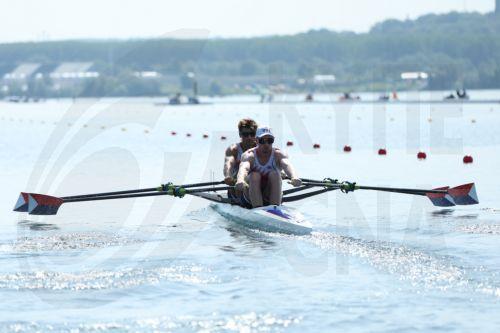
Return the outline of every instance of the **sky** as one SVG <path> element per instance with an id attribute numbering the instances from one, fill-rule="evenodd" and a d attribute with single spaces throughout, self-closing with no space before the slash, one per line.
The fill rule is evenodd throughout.
<path id="1" fill-rule="evenodd" d="M 484 13 L 494 10 L 495 0 L 181 0 L 177 1 L 163 0 L 0 0 L 0 43 L 23 41 L 39 41 L 69 39 L 96 38 L 100 39 L 117 38 L 121 39 L 159 37 L 207 37 L 211 38 L 244 37 L 291 34 L 322 28 L 340 31 L 346 31 L 367 32 L 374 24 L 389 18 L 403 19 L 416 17 L 430 13 L 444 13 L 454 10 L 464 12 L 476 11 Z"/>

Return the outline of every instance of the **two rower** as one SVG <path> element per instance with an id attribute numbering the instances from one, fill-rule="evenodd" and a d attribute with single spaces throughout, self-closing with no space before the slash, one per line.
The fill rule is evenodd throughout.
<path id="1" fill-rule="evenodd" d="M 290 162 L 286 153 L 277 148 L 273 148 L 273 145 L 275 137 L 270 128 L 266 127 L 262 127 L 257 130 L 256 134 L 257 142 L 257 146 L 248 150 L 242 155 L 235 187 L 235 191 L 239 196 L 240 202 L 244 207 L 252 208 L 270 205 L 281 205 L 282 201 L 282 171 L 294 187 L 299 187 L 302 183 Z"/>
<path id="2" fill-rule="evenodd" d="M 242 119 L 238 125 L 238 130 L 241 141 L 228 147 L 226 153 L 224 167 L 224 182 L 228 185 L 236 187 L 228 192 L 228 196 L 240 205 L 249 208 L 260 207 L 266 205 L 280 205 L 282 201 L 282 178 L 286 176 L 294 187 L 298 187 L 302 184 L 288 158 L 287 154 L 279 149 L 273 147 L 275 137 L 270 128 L 266 127 L 259 128 L 256 122 L 251 119 Z"/>

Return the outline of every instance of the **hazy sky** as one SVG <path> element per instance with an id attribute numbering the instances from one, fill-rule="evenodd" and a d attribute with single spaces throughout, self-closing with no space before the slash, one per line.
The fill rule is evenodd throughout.
<path id="1" fill-rule="evenodd" d="M 388 18 L 414 18 L 423 14 L 448 12 L 452 10 L 488 12 L 493 10 L 495 0 L 196 0 L 181 0 L 177 1 L 165 0 L 0 0 L 0 42 L 6 42 L 30 40 L 48 40 L 82 38 L 123 38 L 168 36 L 173 31 L 181 29 L 202 29 L 211 37 L 233 37 L 296 33 L 315 28 L 326 28 L 336 30 L 366 31 L 375 23 Z"/>

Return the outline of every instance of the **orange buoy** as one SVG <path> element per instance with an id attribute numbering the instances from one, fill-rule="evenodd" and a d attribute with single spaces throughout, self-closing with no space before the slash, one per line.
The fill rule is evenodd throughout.
<path id="1" fill-rule="evenodd" d="M 313 145 L 313 148 L 316 149 L 320 149 L 321 145 L 320 147 L 320 144 L 317 143 Z"/>
<path id="2" fill-rule="evenodd" d="M 343 151 L 346 152 L 351 152 L 352 150 L 352 149 L 349 145 L 345 145 L 347 146 L 344 146 Z"/>
<path id="3" fill-rule="evenodd" d="M 387 153 L 386 149 L 382 148 L 378 150 L 378 155 L 387 155 Z"/>
<path id="4" fill-rule="evenodd" d="M 295 144 L 291 141 L 287 141 L 286 145 L 289 146 L 289 147 L 294 145 Z"/>

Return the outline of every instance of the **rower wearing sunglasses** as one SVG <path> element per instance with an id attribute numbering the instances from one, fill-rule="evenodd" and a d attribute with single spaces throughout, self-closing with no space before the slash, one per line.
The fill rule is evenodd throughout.
<path id="1" fill-rule="evenodd" d="M 272 146 L 275 138 L 270 128 L 266 127 L 258 128 L 256 134 L 257 142 L 257 147 L 251 149 L 243 154 L 240 165 L 235 188 L 237 192 L 243 192 L 240 200 L 244 206 L 256 208 L 266 205 L 280 205 L 282 201 L 282 181 L 281 170 L 285 173 L 287 177 L 291 179 L 291 183 L 294 187 L 298 187 L 302 184 L 288 158 L 287 154 Z"/>
<path id="2" fill-rule="evenodd" d="M 234 186 L 235 184 L 241 158 L 244 152 L 252 148 L 256 147 L 256 133 L 258 126 L 254 120 L 250 119 L 243 119 L 238 123 L 238 127 L 240 142 L 232 145 L 227 148 L 226 152 L 223 172 L 224 176 L 224 182 L 230 186 Z M 230 191 L 229 195 L 233 196 L 234 192 Z"/>

